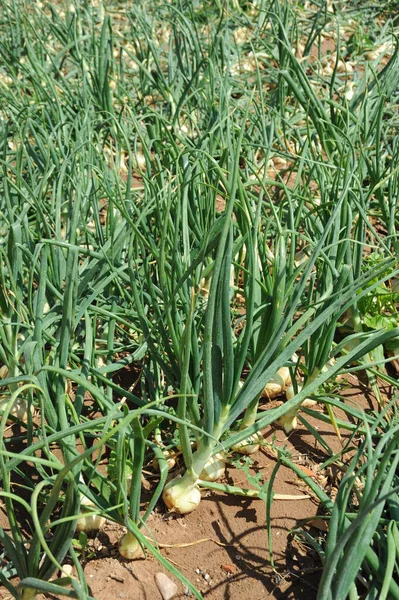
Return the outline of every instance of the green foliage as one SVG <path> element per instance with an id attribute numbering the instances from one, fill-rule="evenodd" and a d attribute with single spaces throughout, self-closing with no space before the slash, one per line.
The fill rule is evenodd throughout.
<path id="1" fill-rule="evenodd" d="M 283 417 L 296 414 L 305 398 L 316 396 L 328 411 L 312 415 L 352 431 L 360 412 L 335 395 L 336 375 L 365 368 L 373 390 L 379 392 L 372 360 L 385 361 L 385 350 L 398 348 L 398 293 L 392 286 L 397 273 L 398 225 L 397 47 L 391 33 L 393 20 L 374 19 L 378 7 L 368 6 L 361 24 L 339 39 L 336 26 L 348 27 L 349 7 L 293 2 L 142 2 L 128 9 L 119 2 L 58 4 L 0 0 L 0 364 L 1 374 L 0 477 L 11 531 L 0 530 L 2 565 L 0 580 L 15 599 L 42 593 L 90 598 L 78 556 L 91 559 L 87 538 L 74 536 L 82 496 L 88 499 L 98 513 L 124 526 L 200 599 L 200 595 L 143 534 L 142 528 L 161 496 L 168 474 L 164 443 L 179 447 L 189 484 L 196 487 L 202 468 L 212 454 L 229 449 Z M 370 473 L 365 474 L 374 494 L 349 507 L 354 481 L 345 482 L 336 503 L 319 495 L 343 536 L 364 534 L 367 542 L 353 565 L 373 572 L 376 555 L 390 577 L 397 577 L 392 548 L 397 544 L 395 500 L 383 482 L 374 489 Z M 367 453 L 375 471 L 388 476 L 396 454 L 385 423 L 377 413 L 362 419 L 360 448 Z M 324 33 L 337 37 L 337 58 L 354 59 L 372 47 L 391 47 L 387 56 L 362 63 L 363 77 L 335 67 L 327 77 L 319 52 Z M 298 380 L 292 399 L 272 410 L 258 411 L 259 398 L 267 382 L 285 365 Z M 337 564 L 345 576 L 339 594 L 349 593 L 356 573 L 346 571 L 345 556 L 353 552 L 350 539 L 337 551 L 335 532 L 325 552 L 324 591 Z M 248 459 L 241 464 L 256 495 L 265 501 L 270 516 L 273 483 L 254 476 Z M 143 511 L 142 504 L 142 471 L 155 457 L 161 471 Z M 74 561 L 79 577 L 53 579 L 65 559 Z M 395 594 L 395 586 L 377 570 L 378 592 Z M 321 434 L 307 423 L 310 432 L 334 459 Z M 371 506 L 381 513 L 364 532 Z M 358 453 L 351 472 L 365 471 Z M 9 437 L 4 437 L 8 418 L 14 424 Z M 338 517 L 358 511 L 356 519 Z M 337 331 L 346 317 L 347 330 Z M 99 463 L 107 461 L 107 477 Z M 353 97 L 344 97 L 353 83 Z"/>
<path id="2" fill-rule="evenodd" d="M 89 543 L 89 539 L 86 533 L 82 531 L 80 531 L 77 538 L 72 540 L 72 545 L 79 559 L 84 560 L 89 560 L 95 558 L 96 554 L 94 550 L 90 547 Z"/>

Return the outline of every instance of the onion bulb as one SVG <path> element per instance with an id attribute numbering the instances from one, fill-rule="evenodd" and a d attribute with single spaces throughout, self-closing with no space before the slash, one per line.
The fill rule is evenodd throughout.
<path id="1" fill-rule="evenodd" d="M 260 434 L 254 434 L 234 445 L 231 449 L 236 452 L 242 455 L 249 455 L 254 453 L 259 450 L 260 444 L 263 438 Z"/>
<path id="2" fill-rule="evenodd" d="M 163 453 L 164 456 L 167 464 L 168 469 L 171 470 L 176 464 L 176 455 L 174 451 L 172 450 L 164 450 Z M 155 457 L 152 463 L 155 469 L 159 470 L 159 463 L 158 458 Z"/>
<path id="3" fill-rule="evenodd" d="M 11 409 L 10 414 L 11 415 L 25 423 L 27 422 L 28 418 L 28 403 L 25 399 L 18 398 L 14 403 Z M 32 415 L 32 406 L 30 411 Z"/>
<path id="4" fill-rule="evenodd" d="M 278 420 L 279 423 L 284 429 L 287 434 L 289 433 L 297 427 L 297 417 L 296 417 L 299 407 L 293 411 L 289 412 Z M 300 407 L 309 408 L 317 404 L 317 401 L 306 398 L 302 403 Z M 286 399 L 290 400 L 296 395 L 293 386 L 289 385 L 286 390 Z M 298 386 L 298 392 L 300 392 L 303 386 Z"/>
<path id="5" fill-rule="evenodd" d="M 24 423 L 28 423 L 28 411 L 32 416 L 33 412 L 33 407 L 28 408 L 28 403 L 25 399 L 21 398 L 17 398 L 14 402 L 9 412 L 9 416 L 14 417 Z M 2 404 L 6 405 L 9 399 L 10 398 L 5 398 L 0 401 L 0 409 L 3 409 Z M 12 424 L 14 421 L 8 417 L 6 422 Z"/>
<path id="6" fill-rule="evenodd" d="M 78 532 L 91 532 L 100 530 L 103 526 L 106 520 L 105 518 L 100 515 L 87 512 L 89 513 L 85 516 L 80 517 L 77 521 L 76 530 Z M 81 501 L 82 513 L 86 512 L 84 507 L 95 508 L 95 505 L 86 497 L 82 496 Z"/>
<path id="7" fill-rule="evenodd" d="M 28 418 L 28 403 L 26 400 L 18 398 L 14 403 L 10 412 L 10 414 L 21 421 L 27 424 Z M 30 412 L 32 415 L 32 405 L 30 408 Z"/>
<path id="8" fill-rule="evenodd" d="M 286 433 L 288 434 L 295 429 L 296 429 L 297 425 L 297 410 L 295 410 L 295 411 L 287 413 L 287 414 L 278 419 L 279 424 L 283 427 Z"/>
<path id="9" fill-rule="evenodd" d="M 19 597 L 23 600 L 33 600 L 37 598 L 38 592 L 37 590 L 30 588 L 25 587 L 22 590 Z"/>
<path id="10" fill-rule="evenodd" d="M 162 499 L 169 510 L 183 515 L 191 512 L 199 505 L 201 498 L 200 490 L 196 484 L 186 478 L 186 476 L 178 476 L 167 483 L 164 489 Z"/>
<path id="11" fill-rule="evenodd" d="M 290 372 L 288 367 L 281 367 L 277 372 L 271 380 L 268 383 L 265 387 L 262 393 L 262 396 L 268 398 L 269 400 L 273 399 L 282 394 L 283 394 L 287 387 L 291 383 Z"/>
<path id="12" fill-rule="evenodd" d="M 90 532 L 97 531 L 101 529 L 105 522 L 105 518 L 100 515 L 96 514 L 88 514 L 87 516 L 79 518 L 77 521 L 76 530 L 78 532 Z"/>
<path id="13" fill-rule="evenodd" d="M 225 463 L 221 454 L 216 454 L 209 459 L 201 472 L 200 477 L 201 480 L 213 482 L 219 480 L 224 476 L 225 470 Z"/>
<path id="14" fill-rule="evenodd" d="M 138 540 L 135 535 L 128 531 L 121 539 L 119 543 L 119 552 L 122 557 L 128 560 L 135 560 L 140 559 L 145 557 L 143 550 Z"/>

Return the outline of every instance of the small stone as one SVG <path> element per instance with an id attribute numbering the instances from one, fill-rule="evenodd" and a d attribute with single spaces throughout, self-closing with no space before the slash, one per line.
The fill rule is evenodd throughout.
<path id="1" fill-rule="evenodd" d="M 195 571 L 197 574 L 201 574 L 201 570 L 197 568 Z"/>
<path id="2" fill-rule="evenodd" d="M 158 588 L 162 596 L 163 600 L 171 600 L 176 594 L 178 590 L 177 585 L 162 572 L 155 573 L 155 581 Z"/>
<path id="3" fill-rule="evenodd" d="M 192 596 L 192 592 L 187 588 L 185 588 L 184 591 L 184 595 L 188 597 L 191 597 Z"/>
<path id="4" fill-rule="evenodd" d="M 204 576 L 205 581 L 210 581 L 211 577 L 210 577 L 209 573 L 205 573 Z"/>
<path id="5" fill-rule="evenodd" d="M 228 564 L 224 564 L 223 566 L 222 564 L 222 569 L 229 574 L 233 574 L 235 571 L 236 570 L 234 565 Z"/>
<path id="6" fill-rule="evenodd" d="M 128 595 L 124 592 L 120 592 L 119 595 L 120 598 L 126 598 L 127 596 Z"/>

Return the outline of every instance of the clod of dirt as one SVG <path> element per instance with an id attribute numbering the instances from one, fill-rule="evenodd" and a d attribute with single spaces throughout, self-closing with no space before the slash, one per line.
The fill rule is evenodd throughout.
<path id="1" fill-rule="evenodd" d="M 158 588 L 162 596 L 163 600 L 171 600 L 177 593 L 178 589 L 176 584 L 172 581 L 162 572 L 155 573 L 155 581 Z"/>

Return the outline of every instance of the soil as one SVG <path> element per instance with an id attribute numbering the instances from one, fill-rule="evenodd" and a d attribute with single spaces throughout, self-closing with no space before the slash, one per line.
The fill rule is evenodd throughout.
<path id="1" fill-rule="evenodd" d="M 191 581 L 207 600 L 316 599 L 318 582 L 321 574 L 321 564 L 315 552 L 292 534 L 292 530 L 303 524 L 313 535 L 323 537 L 327 529 L 318 500 L 289 468 L 280 466 L 273 487 L 275 495 L 297 495 L 295 500 L 274 499 L 271 510 L 272 555 L 271 559 L 266 522 L 266 510 L 264 501 L 204 490 L 202 500 L 197 510 L 185 517 L 175 517 L 167 513 L 161 502 L 147 522 L 149 535 L 156 539 L 163 555 Z M 132 562 L 120 558 L 117 547 L 123 528 L 107 522 L 102 531 L 89 542 L 90 559 L 82 555 L 85 573 L 91 594 L 97 600 L 111 600 L 122 598 L 129 600 L 163 600 L 154 579 L 156 573 L 165 572 L 177 585 L 176 600 L 189 597 L 188 591 L 180 581 L 168 572 L 149 554 L 146 559 Z M 311 474 L 328 495 L 333 496 L 339 477 L 331 470 L 316 471 L 328 455 L 311 434 L 299 423 L 297 429 L 288 436 L 276 425 L 264 431 L 264 446 L 252 456 L 251 472 L 268 481 L 276 464 L 275 452 L 271 450 L 271 445 L 289 448 L 293 460 L 307 475 Z M 365 410 L 375 407 L 375 401 L 360 381 L 352 377 L 348 388 L 342 391 L 348 402 Z M 311 417 L 305 417 L 317 429 L 335 453 L 342 447 L 333 427 Z M 253 487 L 248 481 L 243 470 L 229 467 L 226 472 L 226 483 L 246 487 Z M 8 592 L 0 589 L 0 599 L 10 598 Z M 313 517 L 310 525 L 302 522 Z"/>

